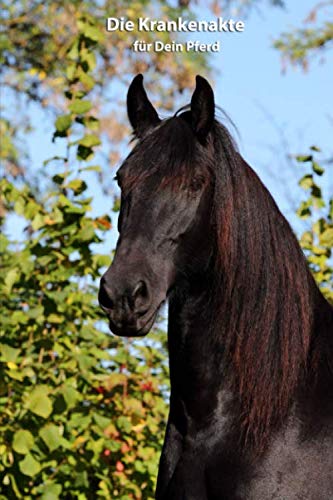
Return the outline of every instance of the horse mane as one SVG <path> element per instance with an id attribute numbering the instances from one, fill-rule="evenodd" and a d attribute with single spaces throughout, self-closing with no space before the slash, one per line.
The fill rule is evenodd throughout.
<path id="1" fill-rule="evenodd" d="M 126 162 L 133 156 L 135 160 L 135 169 L 131 177 L 127 176 L 127 190 L 149 176 L 157 172 L 162 184 L 173 181 L 178 188 L 191 174 L 194 164 L 203 166 L 211 171 L 214 177 L 213 221 L 212 226 L 216 234 L 214 278 L 213 289 L 217 318 L 214 322 L 214 336 L 223 353 L 226 379 L 231 381 L 232 391 L 238 394 L 241 434 L 241 440 L 252 444 L 254 449 L 259 452 L 263 450 L 273 430 L 283 421 L 298 390 L 310 369 L 315 372 L 314 362 L 319 360 L 320 354 L 312 349 L 313 331 L 316 307 L 321 310 L 325 302 L 331 312 L 333 326 L 333 310 L 322 297 L 308 268 L 305 257 L 289 224 L 280 211 L 269 192 L 252 169 L 240 155 L 233 139 L 226 127 L 216 120 L 208 136 L 208 142 L 204 148 L 196 139 L 190 125 L 191 114 L 188 107 L 183 107 L 171 118 L 164 120 L 137 144 Z"/>
<path id="2" fill-rule="evenodd" d="M 215 167 L 215 186 L 214 208 L 216 231 L 216 289 L 218 316 L 216 334 L 223 337 L 225 362 L 231 376 L 233 388 L 238 392 L 239 399 L 242 436 L 246 442 L 250 442 L 258 452 L 263 451 L 272 431 L 283 421 L 298 390 L 305 381 L 308 372 L 316 373 L 320 354 L 313 347 L 313 329 L 316 309 L 330 311 L 333 326 L 333 310 L 321 295 L 308 268 L 305 257 L 289 224 L 280 211 L 269 192 L 252 169 L 238 153 L 227 129 L 216 121 L 212 134 L 213 148 L 216 160 Z"/>

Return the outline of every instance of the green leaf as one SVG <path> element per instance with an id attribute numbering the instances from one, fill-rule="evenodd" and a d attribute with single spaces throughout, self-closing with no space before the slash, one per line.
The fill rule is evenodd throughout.
<path id="1" fill-rule="evenodd" d="M 107 418 L 96 413 L 94 413 L 93 416 L 93 418 L 97 425 L 103 430 L 110 424 L 110 418 Z"/>
<path id="2" fill-rule="evenodd" d="M 6 286 L 7 292 L 9 295 L 11 292 L 12 288 L 14 284 L 17 280 L 20 274 L 18 269 L 16 268 L 14 268 L 9 270 L 5 278 L 4 282 Z"/>
<path id="3" fill-rule="evenodd" d="M 313 157 L 312 155 L 297 155 L 296 157 L 296 161 L 300 162 L 301 163 L 312 161 Z"/>
<path id="4" fill-rule="evenodd" d="M 34 388 L 28 397 L 27 402 L 27 408 L 33 413 L 44 418 L 48 418 L 52 412 L 53 409 L 51 400 L 48 396 L 49 392 L 49 387 L 41 385 Z"/>
<path id="5" fill-rule="evenodd" d="M 19 355 L 20 351 L 20 349 L 14 348 L 6 344 L 0 344 L 0 350 L 1 356 L 3 361 L 8 362 L 6 363 L 11 362 L 15 363 Z"/>
<path id="6" fill-rule="evenodd" d="M 311 187 L 311 194 L 313 198 L 316 198 L 320 200 L 320 205 L 323 206 L 325 205 L 324 201 L 322 199 L 322 194 L 321 189 L 317 184 L 313 184 Z"/>
<path id="7" fill-rule="evenodd" d="M 61 435 L 59 427 L 56 426 L 52 424 L 48 424 L 40 430 L 39 434 L 40 436 L 51 452 L 58 448 L 61 444 Z"/>
<path id="8" fill-rule="evenodd" d="M 6 372 L 9 377 L 15 380 L 22 382 L 24 378 L 24 375 L 22 371 L 18 371 L 13 369 L 11 369 Z"/>
<path id="9" fill-rule="evenodd" d="M 312 246 L 313 244 L 313 234 L 311 231 L 307 231 L 305 232 L 304 232 L 300 240 L 301 244 L 304 249 L 304 247 L 308 248 Z"/>
<path id="10" fill-rule="evenodd" d="M 46 483 L 44 487 L 44 491 L 41 497 L 40 496 L 40 500 L 58 500 L 60 497 L 62 491 L 62 487 L 60 484 L 52 483 Z"/>
<path id="11" fill-rule="evenodd" d="M 322 198 L 322 196 L 320 188 L 316 186 L 317 187 L 312 190 L 312 195 L 313 195 L 311 199 L 313 205 L 316 209 L 320 209 L 324 207 L 325 207 L 325 202 Z"/>
<path id="12" fill-rule="evenodd" d="M 118 212 L 120 211 L 120 207 L 121 199 L 120 197 L 115 197 L 114 200 L 114 204 L 112 210 L 112 211 L 117 213 Z"/>
<path id="13" fill-rule="evenodd" d="M 311 214 L 311 210 L 309 207 L 309 203 L 303 201 L 297 211 L 297 215 L 302 219 L 304 219 L 308 218 Z"/>
<path id="14" fill-rule="evenodd" d="M 84 117 L 83 122 L 85 126 L 86 127 L 92 130 L 98 130 L 99 126 L 99 120 L 96 118 L 92 116 L 86 116 L 88 117 Z"/>
<path id="15" fill-rule="evenodd" d="M 312 168 L 314 172 L 318 175 L 322 175 L 324 172 L 325 171 L 323 167 L 320 166 L 317 162 L 313 161 L 312 164 Z"/>
<path id="16" fill-rule="evenodd" d="M 53 182 L 57 183 L 56 184 L 60 185 L 64 182 L 65 176 L 65 174 L 57 174 L 52 177 Z"/>
<path id="17" fill-rule="evenodd" d="M 15 451 L 20 454 L 26 454 L 30 451 L 34 444 L 34 440 L 33 436 L 30 431 L 26 430 L 19 430 L 14 434 L 13 445 L 14 452 Z"/>
<path id="18" fill-rule="evenodd" d="M 69 81 L 73 80 L 76 72 L 76 64 L 73 63 L 68 66 L 66 70 L 66 75 Z"/>
<path id="19" fill-rule="evenodd" d="M 93 171 L 100 172 L 102 171 L 100 166 L 98 165 L 92 165 L 90 166 L 81 168 L 80 171 L 80 172 L 89 171 Z"/>
<path id="20" fill-rule="evenodd" d="M 89 91 L 94 87 L 95 83 L 95 82 L 92 76 L 88 75 L 87 73 L 82 70 L 80 71 L 79 72 L 79 79 L 87 91 Z"/>
<path id="21" fill-rule="evenodd" d="M 110 265 L 111 263 L 111 257 L 106 255 L 101 255 L 95 254 L 93 257 L 95 263 L 98 268 L 102 267 L 106 267 Z"/>
<path id="22" fill-rule="evenodd" d="M 62 133 L 67 131 L 70 127 L 72 122 L 71 115 L 62 115 L 64 116 L 60 116 L 56 119 L 55 126 L 57 131 Z"/>
<path id="23" fill-rule="evenodd" d="M 82 30 L 85 37 L 97 42 L 103 40 L 104 37 L 102 32 L 97 27 L 86 24 L 87 25 L 83 26 L 83 30 Z"/>
<path id="24" fill-rule="evenodd" d="M 15 203 L 14 207 L 14 211 L 19 215 L 23 215 L 24 216 L 26 208 L 26 200 L 22 198 L 19 198 Z"/>
<path id="25" fill-rule="evenodd" d="M 99 137 L 94 134 L 88 134 L 84 136 L 79 142 L 80 145 L 90 148 L 97 145 L 101 144 Z"/>
<path id="26" fill-rule="evenodd" d="M 57 324 L 61 324 L 63 320 L 63 317 L 54 313 L 52 313 L 47 317 L 47 321 L 50 323 Z"/>
<path id="27" fill-rule="evenodd" d="M 30 308 L 29 308 L 26 313 L 26 314 L 29 318 L 36 319 L 40 317 L 44 314 L 44 310 L 43 306 L 38 306 Z"/>
<path id="28" fill-rule="evenodd" d="M 80 393 L 74 388 L 70 386 L 65 386 L 62 391 L 62 395 L 66 403 L 68 409 L 73 408 L 80 399 Z"/>
<path id="29" fill-rule="evenodd" d="M 124 416 L 120 416 L 117 420 L 117 427 L 121 430 L 125 432 L 130 432 L 132 427 L 131 423 L 128 418 Z"/>
<path id="30" fill-rule="evenodd" d="M 36 475 L 40 472 L 41 468 L 40 464 L 31 454 L 27 454 L 23 460 L 19 462 L 19 467 L 22 473 L 27 476 L 32 477 Z"/>
<path id="31" fill-rule="evenodd" d="M 78 53 L 79 41 L 77 38 L 72 45 L 70 49 L 67 54 L 68 58 L 72 60 L 76 60 L 78 57 L 79 51 Z"/>
<path id="32" fill-rule="evenodd" d="M 77 237 L 81 240 L 85 242 L 94 239 L 95 235 L 95 229 L 93 225 L 94 224 L 87 224 L 77 233 Z"/>
<path id="33" fill-rule="evenodd" d="M 321 218 L 320 218 L 313 224 L 312 229 L 315 234 L 319 235 L 324 232 L 324 231 L 326 228 L 326 224 L 325 219 Z"/>
<path id="34" fill-rule="evenodd" d="M 92 148 L 83 146 L 84 145 L 78 145 L 77 154 L 78 159 L 81 160 L 88 160 L 92 158 L 94 154 Z"/>
<path id="35" fill-rule="evenodd" d="M 327 229 L 320 235 L 319 240 L 320 244 L 326 247 L 333 248 L 333 227 Z"/>
<path id="36" fill-rule="evenodd" d="M 86 63 L 88 67 L 87 69 L 91 71 L 92 70 L 95 68 L 96 64 L 96 58 L 94 53 L 92 52 L 87 52 L 83 55 L 82 53 L 82 58 Z"/>
<path id="37" fill-rule="evenodd" d="M 314 184 L 312 174 L 308 174 L 304 176 L 303 176 L 299 182 L 300 187 L 301 187 L 306 190 L 311 188 L 313 185 Z"/>
<path id="38" fill-rule="evenodd" d="M 80 194 L 86 190 L 87 189 L 87 185 L 83 180 L 79 179 L 75 179 L 69 183 L 66 187 L 67 187 L 73 190 L 73 191 L 76 195 Z"/>
<path id="39" fill-rule="evenodd" d="M 83 114 L 87 112 L 91 109 L 92 105 L 90 101 L 80 100 L 74 100 L 70 105 L 69 107 L 70 111 L 71 111 L 76 114 Z"/>
<path id="40" fill-rule="evenodd" d="M 44 226 L 44 217 L 41 213 L 37 213 L 35 217 L 33 219 L 31 223 L 32 228 L 35 230 L 37 230 Z"/>

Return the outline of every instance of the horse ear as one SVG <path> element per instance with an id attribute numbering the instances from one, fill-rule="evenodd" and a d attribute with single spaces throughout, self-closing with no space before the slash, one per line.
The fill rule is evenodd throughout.
<path id="1" fill-rule="evenodd" d="M 212 88 L 206 79 L 198 75 L 196 77 L 196 87 L 191 100 L 191 105 L 192 125 L 195 132 L 200 141 L 201 142 L 205 142 L 207 136 L 214 122 L 215 111 L 214 94 Z"/>
<path id="2" fill-rule="evenodd" d="M 127 109 L 128 117 L 134 132 L 137 137 L 142 137 L 148 129 L 158 124 L 160 120 L 156 111 L 148 98 L 145 90 L 143 86 L 143 74 L 137 74 L 131 83 L 127 95 Z"/>

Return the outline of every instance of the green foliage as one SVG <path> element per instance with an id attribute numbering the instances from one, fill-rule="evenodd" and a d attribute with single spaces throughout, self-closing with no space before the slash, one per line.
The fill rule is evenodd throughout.
<path id="1" fill-rule="evenodd" d="M 150 43 L 157 33 L 116 31 L 108 34 L 105 26 L 107 17 L 123 17 L 134 20 L 140 16 L 160 17 L 173 19 L 181 14 L 185 17 L 192 17 L 189 9 L 172 6 L 166 0 L 129 2 L 125 0 L 86 0 L 82 2 L 52 2 L 21 0 L 14 2 L 2 2 L 2 30 L 0 36 L 0 58 L 3 86 L 7 93 L 3 103 L 1 130 L 6 153 L 2 158 L 6 171 L 15 177 L 24 172 L 22 157 L 24 150 L 24 143 L 18 139 L 16 131 L 23 132 L 26 123 L 31 123 L 31 117 L 24 103 L 31 103 L 42 112 L 47 109 L 47 121 L 52 113 L 61 113 L 64 106 L 63 90 L 68 80 L 81 88 L 82 92 L 92 91 L 92 101 L 73 100 L 68 110 L 77 116 L 87 113 L 94 102 L 94 115 L 101 117 L 99 126 L 108 142 L 111 164 L 117 163 L 119 155 L 119 143 L 129 134 L 120 89 L 124 90 L 132 77 L 138 72 L 149 73 L 158 95 L 164 96 L 160 103 L 168 110 L 172 107 L 177 94 L 192 85 L 195 74 L 208 69 L 207 58 L 202 54 L 150 52 L 148 59 L 145 53 L 133 53 L 131 46 L 136 38 Z M 64 137 L 71 125 L 68 117 L 60 117 L 56 125 L 56 137 Z M 172 33 L 159 33 L 159 38 L 171 43 Z M 88 152 L 84 145 L 80 149 L 80 158 L 88 159 Z M 79 51 L 82 64 L 78 68 L 76 62 Z M 106 175 L 104 181 L 105 186 L 110 176 Z M 115 87 L 119 89 L 118 93 L 113 92 Z M 95 47 L 94 53 L 89 49 Z"/>
<path id="2" fill-rule="evenodd" d="M 284 62 L 289 62 L 293 65 L 297 65 L 307 71 L 310 60 L 314 57 L 321 57 L 325 51 L 332 47 L 333 41 L 333 1 L 326 2 L 318 2 L 313 8 L 307 17 L 304 22 L 306 27 L 299 28 L 292 31 L 282 33 L 279 38 L 274 43 L 274 47 L 280 51 Z"/>
<path id="3" fill-rule="evenodd" d="M 324 22 L 320 29 L 300 29 L 290 33 L 283 33 L 280 39 L 274 43 L 275 48 L 281 51 L 284 57 L 294 64 L 300 64 L 305 69 L 307 69 L 309 56 L 314 53 L 322 51 L 332 45 L 333 37 L 333 22 Z"/>
<path id="4" fill-rule="evenodd" d="M 307 193 L 307 198 L 301 202 L 297 214 L 302 219 L 309 219 L 311 223 L 310 227 L 301 235 L 300 242 L 302 247 L 307 257 L 311 269 L 317 282 L 321 288 L 325 296 L 333 303 L 333 270 L 332 259 L 333 237 L 333 198 L 331 197 L 328 202 L 324 200 L 321 188 L 319 184 L 320 178 L 325 175 L 325 170 L 316 159 L 320 152 L 319 148 L 312 146 L 310 155 L 302 155 L 296 156 L 297 165 L 307 169 L 307 171 L 300 180 L 299 184 Z"/>
<path id="5" fill-rule="evenodd" d="M 168 387 L 165 334 L 157 330 L 145 341 L 133 344 L 106 333 L 105 319 L 97 304 L 97 280 L 111 259 L 97 250 L 111 226 L 109 214 L 93 217 L 84 176 L 87 170 L 99 170 L 96 165 L 85 165 L 84 161 L 90 159 L 101 140 L 98 128 L 92 135 L 89 124 L 99 124 L 93 113 L 87 83 L 91 74 L 94 58 L 97 33 L 82 23 L 74 44 L 75 50 L 66 89 L 67 110 L 56 119 L 54 139 L 67 142 L 67 155 L 65 159 L 54 158 L 45 162 L 45 168 L 52 172 L 53 189 L 42 197 L 36 195 L 28 183 L 14 184 L 8 180 L 2 180 L 3 207 L 7 217 L 6 229 L 1 236 L 2 269 L 0 280 L 0 298 L 4 310 L 0 340 L 0 494 L 2 500 L 39 498 L 46 500 L 62 498 L 97 499 L 148 499 L 153 497 L 167 411 L 166 394 Z M 25 242 L 14 242 L 12 228 L 18 218 L 26 220 Z M 81 82 L 82 71 L 88 78 Z"/>

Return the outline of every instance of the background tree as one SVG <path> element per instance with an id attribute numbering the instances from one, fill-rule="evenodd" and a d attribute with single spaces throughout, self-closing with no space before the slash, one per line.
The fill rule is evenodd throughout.
<path id="1" fill-rule="evenodd" d="M 153 498 L 158 458 L 162 443 L 166 405 L 165 395 L 168 387 L 164 337 L 155 330 L 148 343 L 133 345 L 102 332 L 100 321 L 103 317 L 97 305 L 97 288 L 93 281 L 101 275 L 101 269 L 110 263 L 110 257 L 98 253 L 98 245 L 111 226 L 109 215 L 94 217 L 89 215 L 91 198 L 87 196 L 87 185 L 81 177 L 87 170 L 98 169 L 93 165 L 87 165 L 100 141 L 95 129 L 97 118 L 91 115 L 93 87 L 84 90 L 77 80 L 83 73 L 90 79 L 93 66 L 85 61 L 93 61 L 97 45 L 83 23 L 74 42 L 75 59 L 70 61 L 65 91 L 66 113 L 57 117 L 54 136 L 67 142 L 67 157 L 51 159 L 47 165 L 57 162 L 59 171 L 52 177 L 54 189 L 38 197 L 26 182 L 16 186 L 7 180 L 3 180 L 2 188 L 5 210 L 26 218 L 28 239 L 18 245 L 2 234 L 3 266 L 0 284 L 1 302 L 6 309 L 0 341 L 1 366 L 0 371 L 0 470 L 1 498 L 40 498 L 45 499 L 68 498 L 92 499 L 99 498 Z M 73 140 L 73 133 L 80 138 Z"/>
<path id="2" fill-rule="evenodd" d="M 333 1 L 329 0 L 316 3 L 304 21 L 303 26 L 292 31 L 282 33 L 280 38 L 274 42 L 274 46 L 282 53 L 282 61 L 285 69 L 288 62 L 293 65 L 297 65 L 307 71 L 310 61 L 318 58 L 323 61 L 326 53 L 333 45 Z"/>
<path id="3" fill-rule="evenodd" d="M 297 212 L 300 219 L 310 221 L 307 228 L 301 236 L 300 243 L 308 260 L 309 265 L 318 284 L 326 298 L 333 304 L 333 264 L 332 259 L 333 237 L 333 193 L 325 200 L 322 192 L 320 180 L 326 171 L 318 158 L 320 151 L 318 147 L 312 146 L 310 150 L 310 154 L 304 155 L 300 155 L 295 158 L 297 166 L 307 170 L 298 182 L 307 195 L 301 202 Z M 332 170 L 332 163 L 328 167 Z"/>
<path id="4" fill-rule="evenodd" d="M 333 263 L 332 259 L 333 237 L 333 192 L 329 192 L 324 195 L 323 190 L 328 179 L 332 174 L 333 157 L 318 159 L 320 148 L 311 145 L 310 154 L 296 156 L 296 164 L 308 170 L 301 178 L 299 184 L 309 195 L 302 201 L 297 211 L 297 215 L 305 222 L 305 229 L 300 238 L 300 243 L 306 255 L 311 269 L 318 284 L 329 301 L 333 304 Z M 305 27 L 297 28 L 293 31 L 282 33 L 281 37 L 273 43 L 275 47 L 281 52 L 282 68 L 285 72 L 288 63 L 294 66 L 299 66 L 306 72 L 309 68 L 310 61 L 319 60 L 323 63 L 328 50 L 333 47 L 333 0 L 317 2 L 304 21 Z M 325 176 L 324 163 L 327 171 Z"/>
<path id="5" fill-rule="evenodd" d="M 5 90 L 1 125 L 5 146 L 2 157 L 8 173 L 15 176 L 23 175 L 29 164 L 28 158 L 23 155 L 22 134 L 27 132 L 31 126 L 31 103 L 43 109 L 48 120 L 66 106 L 63 91 L 67 79 L 75 78 L 73 73 L 77 56 L 80 33 L 85 35 L 88 49 L 91 43 L 96 43 L 96 49 L 93 54 L 87 50 L 85 63 L 75 75 L 76 82 L 86 91 L 91 91 L 94 105 L 94 114 L 99 117 L 99 129 L 107 156 L 104 163 L 113 166 L 119 160 L 119 143 L 129 132 L 122 104 L 119 99 L 133 74 L 141 72 L 148 74 L 163 109 L 172 107 L 175 96 L 191 84 L 194 73 L 207 67 L 207 62 L 203 55 L 192 56 L 180 53 L 173 54 L 160 52 L 134 53 L 130 47 L 136 38 L 151 43 L 155 33 L 119 31 L 107 33 L 105 29 L 106 17 L 125 17 L 131 19 L 148 16 L 175 19 L 184 9 L 171 7 L 166 0 L 135 2 L 106 0 L 100 1 L 92 0 L 68 2 L 60 0 L 46 3 L 38 0 L 22 0 L 18 2 L 2 1 L 2 30 L 0 42 L 0 56 L 2 83 Z M 159 38 L 166 42 L 171 42 L 169 33 L 160 33 Z"/>

